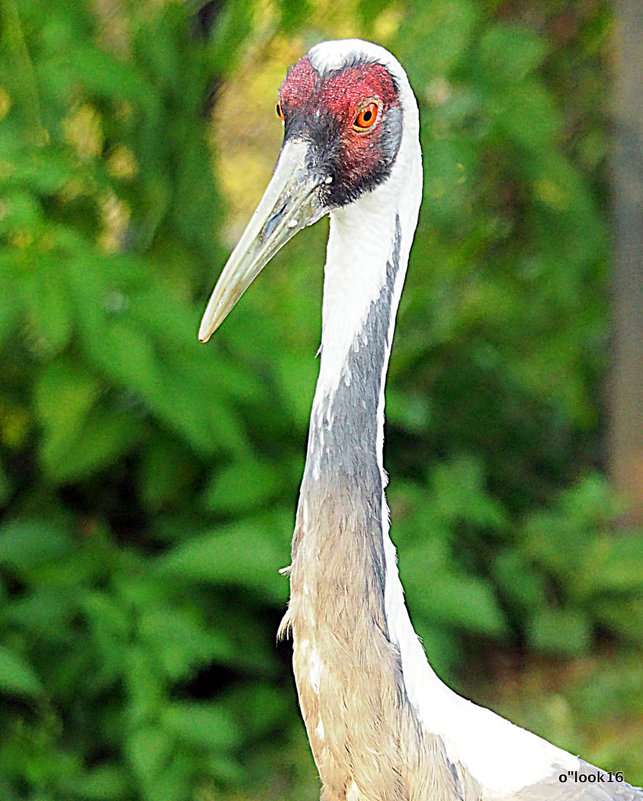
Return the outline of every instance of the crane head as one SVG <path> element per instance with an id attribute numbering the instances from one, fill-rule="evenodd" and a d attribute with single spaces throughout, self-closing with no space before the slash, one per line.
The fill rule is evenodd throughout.
<path id="1" fill-rule="evenodd" d="M 273 176 L 252 218 L 224 268 L 210 299 L 201 324 L 199 340 L 207 341 L 257 275 L 280 248 L 299 231 L 335 209 L 351 204 L 386 181 L 390 175 L 403 138 L 406 89 L 408 82 L 402 68 L 394 57 L 381 47 L 359 40 L 343 40 L 318 44 L 290 69 L 279 91 L 277 113 L 284 125 L 284 139 Z"/>

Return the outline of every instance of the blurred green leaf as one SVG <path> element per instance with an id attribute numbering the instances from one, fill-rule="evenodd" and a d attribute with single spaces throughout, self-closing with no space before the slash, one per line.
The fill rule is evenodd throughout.
<path id="1" fill-rule="evenodd" d="M 289 715 L 289 703 L 281 689 L 258 683 L 242 685 L 226 695 L 226 704 L 232 711 L 237 727 L 241 728 L 249 737 L 258 738 L 279 730 Z"/>
<path id="2" fill-rule="evenodd" d="M 70 788 L 74 794 L 90 801 L 119 801 L 128 797 L 129 787 L 129 781 L 125 770 L 115 765 L 108 764 L 96 768 L 71 783 Z"/>
<path id="3" fill-rule="evenodd" d="M 34 401 L 37 415 L 46 432 L 42 447 L 44 461 L 51 470 L 62 460 L 66 460 L 79 438 L 79 432 L 84 428 L 86 419 L 100 392 L 100 383 L 85 370 L 65 359 L 60 359 L 50 363 L 41 373 L 35 389 Z"/>
<path id="4" fill-rule="evenodd" d="M 464 454 L 454 456 L 449 463 L 438 465 L 431 476 L 435 511 L 445 519 L 465 521 L 497 530 L 502 529 L 505 523 L 505 512 L 501 505 L 489 494 L 485 491 L 481 464 L 474 457 Z"/>
<path id="5" fill-rule="evenodd" d="M 432 0 L 432 2 L 418 4 L 416 14 L 410 15 L 400 31 L 400 41 L 403 45 L 405 66 L 412 77 L 423 75 L 431 77 L 454 71 L 464 59 L 467 49 L 471 44 L 475 27 L 480 15 L 479 8 L 470 0 Z"/>
<path id="6" fill-rule="evenodd" d="M 78 611 L 75 588 L 46 586 L 41 586 L 28 593 L 24 593 L 22 597 L 12 602 L 6 609 L 6 617 L 7 621 L 27 631 L 32 638 L 44 638 L 53 644 L 63 644 L 68 638 L 68 631 Z"/>
<path id="7" fill-rule="evenodd" d="M 441 575 L 438 579 L 426 584 L 424 594 L 420 596 L 415 588 L 415 602 L 434 623 L 451 625 L 469 631 L 489 636 L 501 637 L 507 630 L 505 619 L 491 588 L 487 583 L 474 576 L 455 576 Z"/>
<path id="8" fill-rule="evenodd" d="M 591 595 L 607 592 L 616 592 L 636 595 L 643 587 L 643 538 L 637 533 L 629 534 L 625 532 L 614 535 L 606 534 L 601 537 L 596 537 L 588 546 L 578 584 L 580 593 Z"/>
<path id="9" fill-rule="evenodd" d="M 115 58 L 111 54 L 88 43 L 77 43 L 72 51 L 67 54 L 68 58 L 66 66 L 71 73 L 89 92 L 112 98 L 123 98 L 147 108 L 153 103 L 155 97 L 152 87 L 148 86 L 136 66 L 130 62 L 125 64 Z"/>
<path id="10" fill-rule="evenodd" d="M 150 725 L 136 729 L 128 736 L 126 745 L 128 757 L 136 773 L 141 780 L 146 783 L 165 767 L 172 751 L 173 742 L 167 731 L 157 726 Z"/>
<path id="11" fill-rule="evenodd" d="M 72 319 L 67 290 L 61 279 L 57 269 L 51 259 L 41 259 L 41 268 L 38 282 L 37 297 L 33 297 L 28 307 L 32 324 L 39 333 L 46 338 L 49 347 L 53 353 L 61 351 L 68 343 L 72 334 Z"/>
<path id="12" fill-rule="evenodd" d="M 526 148 L 535 154 L 546 153 L 557 131 L 557 118 L 553 99 L 540 83 L 534 80 L 515 85 L 504 85 L 501 90 L 489 95 L 489 109 L 494 117 L 498 130 L 511 144 Z"/>
<path id="13" fill-rule="evenodd" d="M 42 688 L 39 680 L 35 673 L 26 660 L 19 654 L 0 645 L 0 692 L 11 695 L 24 696 L 34 696 L 39 694 Z"/>
<path id="14" fill-rule="evenodd" d="M 507 549 L 501 553 L 495 561 L 494 570 L 494 576 L 499 586 L 507 597 L 511 600 L 512 605 L 518 605 L 525 610 L 544 605 L 547 597 L 546 590 L 546 582 L 543 576 L 529 564 L 519 552 L 512 549 Z"/>
<path id="15" fill-rule="evenodd" d="M 169 678 L 176 680 L 190 674 L 196 667 L 213 660 L 228 662 L 233 654 L 232 642 L 221 633 L 210 633 L 189 614 L 185 610 L 165 608 L 146 611 L 140 618 L 139 625 L 142 640 L 147 643 L 150 651 L 156 655 Z"/>
<path id="16" fill-rule="evenodd" d="M 120 655 L 122 666 L 122 672 L 125 678 L 128 699 L 127 716 L 132 725 L 141 728 L 134 731 L 128 741 L 129 757 L 136 769 L 144 778 L 148 778 L 155 768 L 154 760 L 162 761 L 168 754 L 171 744 L 167 733 L 147 724 L 156 718 L 159 710 L 166 703 L 163 677 L 159 674 L 157 663 L 147 649 L 136 643 L 125 651 L 121 650 Z M 140 756 L 134 752 L 140 741 L 142 750 Z"/>
<path id="17" fill-rule="evenodd" d="M 591 624 L 588 615 L 580 610 L 557 608 L 541 608 L 533 611 L 528 625 L 527 632 L 531 644 L 540 651 L 571 656 L 581 654 L 587 650 L 591 639 Z"/>
<path id="18" fill-rule="evenodd" d="M 232 716 L 223 708 L 208 704 L 188 703 L 175 703 L 168 706 L 165 711 L 163 717 L 164 726 L 180 740 L 201 747 L 208 747 L 229 750 L 238 746 L 242 739 L 238 725 Z"/>
<path id="19" fill-rule="evenodd" d="M 88 475 L 110 463 L 116 458 L 121 456 L 133 447 L 143 434 L 140 422 L 120 411 L 94 410 L 87 418 L 81 427 L 62 439 L 51 438 L 43 443 L 43 463 L 49 476 L 53 479 L 62 483 Z"/>
<path id="20" fill-rule="evenodd" d="M 528 29 L 515 26 L 495 25 L 486 30 L 480 40 L 480 54 L 481 70 L 487 80 L 501 84 L 517 82 L 523 80 L 526 76 L 540 65 L 545 55 L 546 49 L 544 40 Z"/>
<path id="21" fill-rule="evenodd" d="M 236 584 L 252 590 L 270 601 L 283 602 L 287 594 L 287 582 L 278 572 L 287 556 L 287 541 L 289 533 L 285 516 L 279 515 L 267 515 L 252 519 L 245 518 L 241 523 L 223 526 L 218 530 L 200 537 L 194 537 L 171 550 L 157 560 L 155 570 L 157 575 L 197 581 L 204 581 L 222 585 Z"/>
<path id="22" fill-rule="evenodd" d="M 22 519 L 6 522 L 0 528 L 0 564 L 21 574 L 56 560 L 68 558 L 75 554 L 77 546 L 70 532 L 64 526 L 47 521 Z"/>
<path id="23" fill-rule="evenodd" d="M 609 598 L 599 598 L 592 600 L 591 610 L 598 622 L 625 640 L 636 644 L 640 647 L 643 642 L 643 599 L 639 594 L 632 598 L 628 596 L 621 599 Z"/>
<path id="24" fill-rule="evenodd" d="M 246 458 L 233 463 L 214 476 L 205 491 L 204 501 L 208 508 L 214 511 L 233 513 L 244 512 L 265 504 L 279 495 L 283 482 L 274 465 L 257 459 Z"/>
<path id="25" fill-rule="evenodd" d="M 139 477 L 141 492 L 145 504 L 154 511 L 158 511 L 164 505 L 180 501 L 184 493 L 188 491 L 188 485 L 196 472 L 195 460 L 183 444 L 170 437 L 158 435 L 145 449 Z"/>
<path id="26" fill-rule="evenodd" d="M 387 419 L 389 423 L 399 426 L 414 434 L 420 434 L 425 431 L 430 419 L 430 402 L 428 398 L 420 396 L 410 397 L 392 389 L 387 392 Z"/>
<path id="27" fill-rule="evenodd" d="M 280 6 L 281 10 L 281 20 L 284 31 L 292 31 L 304 22 L 310 12 L 310 4 L 305 0 L 302 3 L 297 0 L 281 0 Z"/>

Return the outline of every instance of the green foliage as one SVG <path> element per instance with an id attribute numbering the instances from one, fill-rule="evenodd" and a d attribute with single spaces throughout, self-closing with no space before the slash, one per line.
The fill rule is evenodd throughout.
<path id="1" fill-rule="evenodd" d="M 189 6 L 176 2 L 107 4 L 63 0 L 0 1 L 0 595 L 0 796 L 8 801 L 205 801 L 226 797 L 315 798 L 316 784 L 284 661 L 277 657 L 273 636 L 286 600 L 289 542 L 314 378 L 324 226 L 298 236 L 207 349 L 196 343 L 197 322 L 216 266 L 225 258 L 222 227 L 225 209 L 211 163 L 204 103 L 211 90 L 233 80 L 247 43 L 274 37 L 270 24 L 313 39 L 338 35 L 311 19 L 316 3 L 278 2 L 265 23 L 248 0 L 221 2 L 208 40 L 197 38 Z M 605 361 L 604 121 L 596 116 L 605 92 L 603 56 L 609 19 L 602 5 L 576 14 L 577 32 L 571 41 L 546 32 L 550 12 L 538 13 L 545 30 L 494 3 L 434 0 L 406 9 L 390 44 L 406 64 L 421 105 L 426 193 L 396 340 L 388 402 L 387 458 L 394 537 L 413 618 L 440 673 L 467 689 L 458 668 L 471 643 L 487 654 L 501 648 L 564 659 L 585 657 L 605 639 L 622 649 L 641 641 L 643 608 L 633 603 L 642 576 L 640 542 L 611 529 L 618 513 L 603 476 L 595 473 L 602 429 L 600 393 Z M 609 667 L 600 682 L 575 687 L 577 707 L 598 719 L 611 709 L 624 717 L 638 686 L 633 670 Z M 402 11 L 380 0 L 359 0 L 355 34 L 376 30 L 379 18 Z M 629 757 L 608 743 L 593 742 L 585 755 L 621 769 Z M 577 736 L 544 715 L 541 732 L 572 748 Z"/>

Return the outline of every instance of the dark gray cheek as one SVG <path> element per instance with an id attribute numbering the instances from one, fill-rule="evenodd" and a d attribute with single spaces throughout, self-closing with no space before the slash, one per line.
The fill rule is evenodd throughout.
<path id="1" fill-rule="evenodd" d="M 312 115 L 294 111 L 287 119 L 282 147 L 286 142 L 298 139 L 305 141 L 308 145 L 307 164 L 308 169 L 324 177 L 331 176 L 334 183 L 341 169 L 342 153 L 339 124 L 330 113 Z"/>
<path id="2" fill-rule="evenodd" d="M 379 129 L 373 131 L 374 138 L 367 154 L 362 153 L 358 159 L 353 158 L 350 151 L 350 142 L 342 137 L 341 125 L 334 115 L 327 113 L 316 114 L 292 113 L 286 124 L 284 140 L 302 139 L 308 142 L 308 169 L 331 181 L 320 188 L 322 202 L 326 208 L 341 207 L 355 201 L 363 194 L 374 189 L 388 178 L 401 143 L 403 123 L 401 110 L 395 107 L 388 109 Z"/>

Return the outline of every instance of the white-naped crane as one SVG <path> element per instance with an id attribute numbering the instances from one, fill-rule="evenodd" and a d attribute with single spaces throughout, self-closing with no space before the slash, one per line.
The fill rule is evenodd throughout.
<path id="1" fill-rule="evenodd" d="M 291 598 L 281 631 L 292 631 L 294 670 L 302 713 L 323 786 L 323 801 L 643 801 L 643 792 L 452 692 L 434 673 L 410 621 L 397 568 L 395 547 L 390 539 L 383 464 L 384 390 L 395 319 L 421 201 L 422 171 L 417 102 L 400 63 L 382 47 L 355 39 L 320 43 L 290 69 L 280 89 L 277 111 L 284 124 L 284 141 L 271 182 L 222 273 L 207 306 L 198 337 L 206 342 L 262 268 L 295 233 L 329 213 L 330 227 L 324 278 L 321 357 L 292 547 Z"/>

